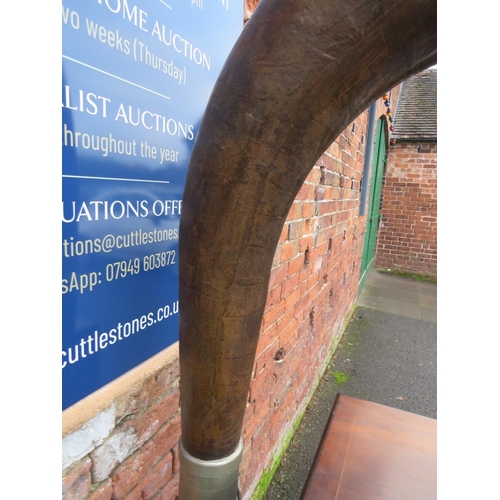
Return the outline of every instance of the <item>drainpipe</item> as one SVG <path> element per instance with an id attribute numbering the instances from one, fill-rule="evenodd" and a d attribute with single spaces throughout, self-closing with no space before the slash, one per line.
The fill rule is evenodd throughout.
<path id="1" fill-rule="evenodd" d="M 366 142 L 366 152 L 364 162 L 362 178 L 362 186 L 360 196 L 360 204 L 359 215 L 361 216 L 366 214 L 367 202 L 367 197 L 369 185 L 369 177 L 374 145 L 374 132 L 376 120 L 377 105 L 377 101 L 374 101 L 370 106 L 369 111 L 368 128 Z"/>
<path id="2" fill-rule="evenodd" d="M 226 62 L 211 95 L 193 148 L 185 186 L 179 234 L 179 335 L 181 415 L 180 471 L 180 500 L 234 500 L 238 492 L 238 469 L 242 451 L 242 429 L 274 255 L 288 211 L 317 159 L 349 124 L 388 88 L 434 64 L 437 58 L 436 0 L 355 0 L 345 3 L 328 0 L 263 0 L 247 23 Z"/>

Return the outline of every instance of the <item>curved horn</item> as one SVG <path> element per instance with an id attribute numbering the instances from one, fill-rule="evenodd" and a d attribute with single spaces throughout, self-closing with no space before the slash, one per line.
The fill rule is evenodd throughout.
<path id="1" fill-rule="evenodd" d="M 287 213 L 305 179 L 316 161 L 346 126 L 387 90 L 436 62 L 436 2 L 431 0 L 263 0 L 246 26 L 231 53 L 215 86 L 198 133 L 187 175 L 180 226 L 180 339 L 182 446 L 187 453 L 201 460 L 212 461 L 231 455 L 238 447 L 251 375 L 267 293 L 272 260 Z"/>

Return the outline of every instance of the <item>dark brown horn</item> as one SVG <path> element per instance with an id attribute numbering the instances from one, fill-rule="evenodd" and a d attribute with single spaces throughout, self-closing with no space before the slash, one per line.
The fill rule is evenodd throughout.
<path id="1" fill-rule="evenodd" d="M 365 110 L 377 98 L 403 80 L 435 63 L 437 54 L 437 8 L 435 0 L 263 0 L 247 24 L 228 59 L 213 91 L 196 140 L 187 176 L 180 227 L 180 337 L 182 444 L 187 453 L 202 460 L 211 461 L 232 455 L 239 443 L 251 375 L 267 293 L 272 260 L 288 210 L 315 162 L 346 126 Z"/>

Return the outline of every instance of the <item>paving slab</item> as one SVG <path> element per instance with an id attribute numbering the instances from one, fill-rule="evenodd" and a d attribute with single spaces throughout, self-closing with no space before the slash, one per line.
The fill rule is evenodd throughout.
<path id="1" fill-rule="evenodd" d="M 437 311 L 435 307 L 426 307 L 422 306 L 420 307 L 421 317 L 423 320 L 432 322 L 437 323 Z"/>
<path id="2" fill-rule="evenodd" d="M 416 303 L 419 295 L 418 289 L 416 286 L 411 288 L 406 286 L 397 286 L 393 287 L 389 286 L 378 286 L 368 282 L 363 290 L 362 297 L 371 296 L 381 297 L 411 303 Z"/>

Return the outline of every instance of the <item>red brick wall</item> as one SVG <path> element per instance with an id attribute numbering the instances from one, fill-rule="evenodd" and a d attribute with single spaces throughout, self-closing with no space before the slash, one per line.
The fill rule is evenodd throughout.
<path id="1" fill-rule="evenodd" d="M 415 142 L 401 142 L 391 146 L 383 185 L 381 207 L 381 217 L 375 262 L 375 267 L 399 270 L 427 276 L 437 276 L 437 143 Z"/>
<path id="2" fill-rule="evenodd" d="M 179 467 L 178 458 L 178 444 L 180 436 L 179 379 L 179 366 L 178 359 L 169 365 L 162 368 L 142 382 L 139 386 L 113 402 L 110 408 L 102 412 L 74 433 L 64 438 L 73 441 L 67 447 L 75 449 L 75 441 L 89 441 L 89 449 L 82 452 L 83 456 L 68 467 L 64 467 L 65 456 L 63 452 L 63 471 L 62 494 L 63 500 L 107 500 L 115 499 L 126 500 L 174 500 L 177 495 Z M 99 436 L 103 423 L 109 417 L 111 421 L 109 433 Z"/>

